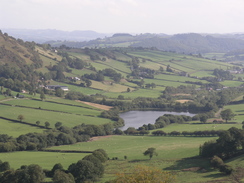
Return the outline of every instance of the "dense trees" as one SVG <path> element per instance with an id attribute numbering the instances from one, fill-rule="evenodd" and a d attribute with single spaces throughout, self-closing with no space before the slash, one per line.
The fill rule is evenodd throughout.
<path id="1" fill-rule="evenodd" d="M 27 166 L 23 166 L 19 169 L 15 170 L 9 170 L 5 171 L 1 174 L 0 175 L 0 182 L 3 183 L 10 183 L 8 182 L 17 183 L 41 183 L 44 179 L 44 173 L 42 169 L 39 165 L 34 164 Z"/>
<path id="2" fill-rule="evenodd" d="M 243 130 L 233 127 L 226 131 L 222 131 L 219 135 L 219 138 L 215 141 L 212 140 L 212 141 L 205 142 L 200 148 L 200 155 L 204 157 L 211 157 L 215 155 L 216 155 L 222 158 L 227 158 L 231 157 L 237 153 L 238 153 L 239 150 L 244 149 L 244 132 Z"/>

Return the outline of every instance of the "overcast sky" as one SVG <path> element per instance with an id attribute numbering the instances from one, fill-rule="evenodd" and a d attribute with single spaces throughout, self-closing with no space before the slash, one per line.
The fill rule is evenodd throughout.
<path id="1" fill-rule="evenodd" d="M 102 33 L 161 33 L 169 34 L 194 32 L 197 33 L 221 33 L 244 32 L 244 0 L 0 0 L 0 28 L 48 29 L 67 30 L 67 31 L 80 30 L 91 30 Z"/>

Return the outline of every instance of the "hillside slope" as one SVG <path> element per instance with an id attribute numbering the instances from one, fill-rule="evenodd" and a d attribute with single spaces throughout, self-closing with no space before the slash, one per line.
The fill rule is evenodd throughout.
<path id="1" fill-rule="evenodd" d="M 16 66 L 21 67 L 25 65 L 29 65 L 33 64 L 36 68 L 40 67 L 42 64 L 42 62 L 40 58 L 38 52 L 34 51 L 35 47 L 35 43 L 31 42 L 24 42 L 20 39 L 16 40 L 15 38 L 8 36 L 8 34 L 2 34 L 2 32 L 0 32 L 0 64 L 2 65 L 7 64 L 10 66 Z"/>

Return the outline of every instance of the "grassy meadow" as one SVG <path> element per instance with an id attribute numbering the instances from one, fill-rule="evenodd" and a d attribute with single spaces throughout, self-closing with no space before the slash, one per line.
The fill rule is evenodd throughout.
<path id="1" fill-rule="evenodd" d="M 77 161 L 82 159 L 85 156 L 89 154 L 85 153 L 61 153 L 51 152 L 31 151 L 23 151 L 21 152 L 20 152 L 0 153 L 0 160 L 9 162 L 11 167 L 15 169 L 20 168 L 21 165 L 25 165 L 36 164 L 40 165 L 43 169 L 52 169 L 53 166 L 57 163 L 61 163 L 66 170 L 68 168 L 70 164 L 77 162 Z"/>
<path id="2" fill-rule="evenodd" d="M 11 119 L 17 120 L 18 115 L 22 114 L 24 117 L 23 121 L 28 123 L 35 124 L 39 120 L 42 127 L 47 120 L 50 124 L 50 127 L 54 127 L 56 122 L 62 122 L 63 126 L 72 127 L 83 123 L 88 124 L 94 124 L 98 125 L 112 122 L 111 120 L 103 118 L 98 117 L 102 111 L 96 108 L 93 108 L 85 104 L 73 101 L 69 101 L 67 104 L 75 105 L 76 106 L 65 105 L 65 103 L 61 104 L 54 103 L 46 101 L 39 101 L 28 99 L 11 99 L 3 102 L 12 106 L 6 106 L 0 105 L 0 109 L 3 117 Z M 24 107 L 18 107 L 17 105 L 20 105 Z M 32 106 L 34 108 L 28 108 Z M 56 111 L 50 111 L 54 109 Z"/>

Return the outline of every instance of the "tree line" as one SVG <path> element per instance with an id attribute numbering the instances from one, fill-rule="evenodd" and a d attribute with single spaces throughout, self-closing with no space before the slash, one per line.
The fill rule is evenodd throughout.
<path id="1" fill-rule="evenodd" d="M 76 126 L 73 128 L 69 128 L 64 126 L 60 126 L 55 129 L 50 129 L 43 133 L 30 133 L 14 138 L 6 134 L 1 134 L 0 137 L 0 152 L 26 151 L 41 150 L 48 147 L 55 146 L 73 144 L 79 142 L 84 142 L 89 141 L 90 137 L 97 136 L 111 135 L 113 132 L 114 128 L 112 124 L 96 125 L 88 125 L 83 124 Z"/>

